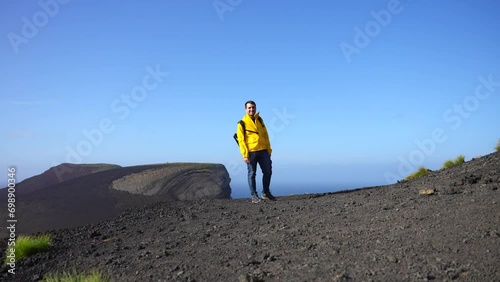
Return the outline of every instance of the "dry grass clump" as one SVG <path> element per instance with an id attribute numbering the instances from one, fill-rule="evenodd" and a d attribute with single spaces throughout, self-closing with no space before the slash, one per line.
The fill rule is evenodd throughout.
<path id="1" fill-rule="evenodd" d="M 423 166 L 421 166 L 417 171 L 407 176 L 404 180 L 407 181 L 419 178 L 420 177 L 424 176 L 428 174 L 429 170 Z"/>
<path id="2" fill-rule="evenodd" d="M 45 276 L 43 280 L 45 282 L 106 282 L 110 281 L 109 277 L 103 275 L 99 270 L 94 270 L 88 273 L 78 273 L 74 268 L 70 271 L 65 271 L 61 272 L 51 273 Z"/>
<path id="3" fill-rule="evenodd" d="M 35 254 L 41 252 L 48 250 L 51 246 L 52 240 L 51 236 L 48 234 L 37 236 L 20 236 L 13 242 L 14 244 L 8 246 L 7 251 L 8 254 L 4 262 L 4 266 L 11 261 L 12 257 L 9 256 L 12 254 L 16 255 L 12 258 L 16 261 Z"/>
<path id="4" fill-rule="evenodd" d="M 457 165 L 460 164 L 464 163 L 465 159 L 466 158 L 462 155 L 457 156 L 454 160 L 447 160 L 443 165 L 441 169 L 446 169 Z"/>

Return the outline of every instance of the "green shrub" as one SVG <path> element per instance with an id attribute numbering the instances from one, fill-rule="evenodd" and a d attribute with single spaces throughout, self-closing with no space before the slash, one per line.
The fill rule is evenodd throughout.
<path id="1" fill-rule="evenodd" d="M 455 160 L 447 160 L 443 165 L 441 169 L 445 169 L 459 164 L 464 163 L 465 157 L 463 155 L 459 155 Z"/>
<path id="2" fill-rule="evenodd" d="M 495 149 L 498 153 L 500 150 L 500 139 L 499 139 L 497 144 L 495 148 Z"/>
<path id="3" fill-rule="evenodd" d="M 407 176 L 404 180 L 408 181 L 411 180 L 427 175 L 429 171 L 428 169 L 422 166 L 417 170 L 417 171 Z"/>
<path id="4" fill-rule="evenodd" d="M 43 282 L 106 282 L 111 280 L 99 271 L 95 270 L 90 272 L 87 274 L 77 273 L 76 269 L 72 269 L 72 270 L 68 272 L 64 271 L 62 272 L 50 273 L 44 276 Z"/>
<path id="5" fill-rule="evenodd" d="M 449 168 L 453 166 L 454 166 L 454 161 L 450 160 L 446 160 L 441 169 L 444 169 Z"/>
<path id="6" fill-rule="evenodd" d="M 465 162 L 465 157 L 464 155 L 461 155 L 457 156 L 457 157 L 454 162 L 455 162 L 456 166 L 458 164 L 461 164 Z"/>
<path id="7" fill-rule="evenodd" d="M 37 236 L 20 236 L 15 240 L 15 244 L 7 247 L 7 254 L 12 254 L 11 250 L 14 250 L 15 257 L 15 261 L 17 261 L 24 258 L 35 254 L 41 252 L 48 250 L 51 244 L 52 240 L 51 236 L 47 234 L 43 235 Z M 10 258 L 6 257 L 4 264 L 10 263 Z"/>

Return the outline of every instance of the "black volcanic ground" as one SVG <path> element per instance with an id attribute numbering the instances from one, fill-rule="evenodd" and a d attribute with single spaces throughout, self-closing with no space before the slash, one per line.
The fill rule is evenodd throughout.
<path id="1" fill-rule="evenodd" d="M 15 275 L 8 274 L 5 267 L 1 277 L 13 281 L 35 281 L 42 278 L 46 273 L 74 268 L 80 272 L 97 269 L 108 275 L 115 281 L 500 281 L 500 153 L 494 153 L 446 170 L 436 172 L 417 180 L 393 185 L 326 194 L 317 194 L 281 197 L 275 202 L 250 203 L 249 199 L 182 201 L 162 202 L 126 211 L 115 220 L 101 222 L 72 229 L 52 231 L 54 241 L 51 250 L 17 262 Z M 434 195 L 419 195 L 421 189 L 432 189 Z"/>

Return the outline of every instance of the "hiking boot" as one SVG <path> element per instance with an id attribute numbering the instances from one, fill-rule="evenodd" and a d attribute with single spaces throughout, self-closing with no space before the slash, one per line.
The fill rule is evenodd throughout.
<path id="1" fill-rule="evenodd" d="M 270 193 L 263 193 L 261 197 L 263 200 L 267 200 L 276 201 L 276 198 Z"/>
<path id="2" fill-rule="evenodd" d="M 260 202 L 260 198 L 256 195 L 253 195 L 252 198 L 252 203 L 259 203 Z"/>

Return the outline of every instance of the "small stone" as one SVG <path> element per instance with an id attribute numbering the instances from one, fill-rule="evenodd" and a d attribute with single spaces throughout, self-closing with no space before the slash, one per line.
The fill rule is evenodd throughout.
<path id="1" fill-rule="evenodd" d="M 393 263 L 397 263 L 398 261 L 399 260 L 395 257 L 391 255 L 387 255 L 389 256 L 386 256 L 387 261 Z"/>
<path id="2" fill-rule="evenodd" d="M 240 275 L 238 279 L 239 281 L 240 282 L 250 282 L 250 278 L 249 275 Z"/>
<path id="3" fill-rule="evenodd" d="M 433 195 L 435 193 L 434 189 L 421 189 L 420 191 L 419 189 L 419 194 L 422 195 Z"/>

